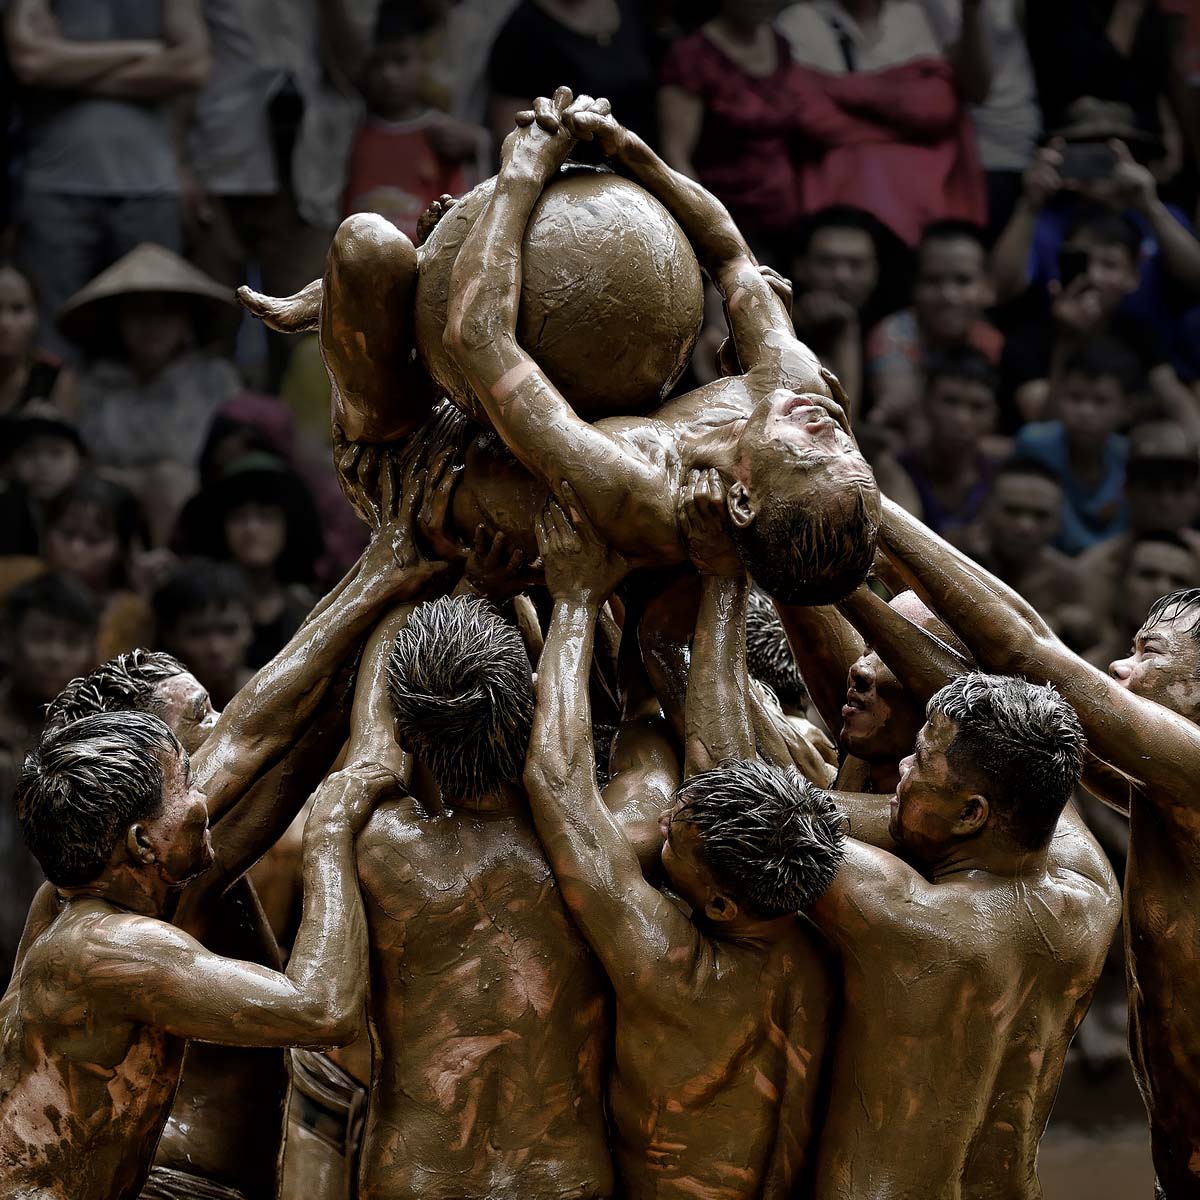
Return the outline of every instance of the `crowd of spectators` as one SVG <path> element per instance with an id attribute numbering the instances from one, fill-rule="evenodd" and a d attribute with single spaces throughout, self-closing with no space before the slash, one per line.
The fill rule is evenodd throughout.
<path id="1" fill-rule="evenodd" d="M 239 317 L 234 285 L 286 296 L 318 276 L 335 225 L 350 212 L 377 211 L 415 239 L 419 214 L 442 192 L 459 194 L 490 173 L 514 114 L 561 83 L 610 98 L 616 115 L 727 204 L 759 259 L 793 278 L 796 328 L 846 385 L 861 443 L 887 492 L 1028 597 L 1072 646 L 1101 666 L 1124 648 L 1156 595 L 1200 582 L 1200 245 L 1195 234 L 1200 154 L 1200 8 L 1177 0 L 325 0 L 4 0 L 5 173 L 0 306 L 0 847 L 16 843 L 7 797 L 48 702 L 69 679 L 117 652 L 148 644 L 176 653 L 222 704 L 289 638 L 319 593 L 352 563 L 366 538 L 332 475 L 327 388 L 314 339 L 283 338 Z M 36 874 L 8 851 L 0 879 L 0 974 L 5 976 Z M 723 316 L 713 295 L 690 379 L 710 377 Z"/>

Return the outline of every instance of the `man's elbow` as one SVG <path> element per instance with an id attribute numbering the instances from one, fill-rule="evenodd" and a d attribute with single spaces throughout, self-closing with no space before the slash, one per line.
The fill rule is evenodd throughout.
<path id="1" fill-rule="evenodd" d="M 305 1003 L 300 1016 L 302 1044 L 316 1048 L 337 1047 L 344 1046 L 355 1040 L 360 1031 L 365 1001 L 365 989 L 356 988 L 352 996 L 322 1002 L 314 1000 Z"/>
<path id="2" fill-rule="evenodd" d="M 489 305 L 476 298 L 470 303 L 455 302 L 451 306 L 442 339 L 444 349 L 454 363 L 462 369 L 479 362 L 484 357 L 500 356 L 508 343 L 513 342 L 511 331 L 507 330 Z"/>
<path id="3" fill-rule="evenodd" d="M 35 47 L 22 45 L 9 39 L 7 46 L 8 60 L 13 75 L 19 84 L 26 87 L 52 86 L 55 82 L 53 77 L 54 63 L 51 55 L 40 51 Z"/>

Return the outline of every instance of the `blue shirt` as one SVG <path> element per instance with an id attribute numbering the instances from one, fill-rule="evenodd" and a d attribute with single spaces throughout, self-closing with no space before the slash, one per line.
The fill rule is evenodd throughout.
<path id="1" fill-rule="evenodd" d="M 1089 547 L 1124 531 L 1128 523 L 1128 508 L 1124 492 L 1125 475 L 1128 452 L 1127 438 L 1116 434 L 1110 435 L 1104 449 L 1102 477 L 1096 487 L 1086 485 L 1073 474 L 1065 432 L 1060 421 L 1030 423 L 1019 430 L 1014 443 L 1014 457 L 1034 460 L 1053 470 L 1062 481 L 1065 495 L 1062 524 L 1055 545 L 1066 554 L 1077 555 Z"/>

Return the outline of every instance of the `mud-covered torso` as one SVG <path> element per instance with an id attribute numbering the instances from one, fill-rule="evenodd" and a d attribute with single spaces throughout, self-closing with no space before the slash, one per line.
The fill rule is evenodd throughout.
<path id="1" fill-rule="evenodd" d="M 761 1196 L 774 1200 L 789 1198 L 806 1169 L 832 1005 L 831 973 L 813 935 L 798 923 L 794 934 L 766 949 L 751 950 L 705 938 L 693 968 L 684 969 L 680 949 L 661 976 L 662 993 L 655 1005 L 618 1004 L 615 1063 L 609 1093 L 619 1175 L 629 1198 L 740 1200 Z"/>
<path id="2" fill-rule="evenodd" d="M 0 1015 L 0 1195 L 19 1195 L 23 1189 L 58 1200 L 126 1200 L 137 1195 L 171 1106 L 182 1064 L 185 1042 L 158 1029 L 126 1020 L 94 1003 L 86 993 L 79 965 L 90 935 L 89 925 L 110 915 L 113 910 L 98 905 L 69 908 L 30 948 L 21 966 L 21 978 Z"/>
<path id="3" fill-rule="evenodd" d="M 380 806 L 358 839 L 357 855 L 371 938 L 373 1083 L 360 1180 L 363 1200 L 422 1198 L 513 1200 L 587 1200 L 610 1195 L 612 1178 L 602 1108 L 602 1082 L 609 1025 L 607 991 L 598 966 L 568 916 L 527 814 L 427 815 L 408 798 Z"/>
<path id="4" fill-rule="evenodd" d="M 1126 963 L 1130 1003 L 1130 1042 L 1135 1072 L 1149 1111 L 1156 1172 L 1168 1197 L 1200 1196 L 1200 986 L 1196 971 L 1197 949 L 1200 945 L 1200 814 L 1165 818 L 1145 798 L 1133 796 L 1130 806 L 1130 832 L 1124 893 Z"/>

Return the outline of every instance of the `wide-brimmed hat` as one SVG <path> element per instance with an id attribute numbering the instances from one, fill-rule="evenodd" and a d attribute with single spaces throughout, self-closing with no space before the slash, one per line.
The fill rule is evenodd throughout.
<path id="1" fill-rule="evenodd" d="M 240 316 L 234 291 L 224 286 L 167 248 L 145 241 L 96 276 L 65 303 L 56 315 L 56 322 L 63 335 L 82 346 L 95 345 L 112 335 L 116 303 L 120 298 L 137 295 L 167 295 L 180 297 L 190 302 L 196 315 L 199 341 L 206 341 L 217 332 L 222 323 L 235 324 Z"/>
<path id="2" fill-rule="evenodd" d="M 1139 126 L 1133 108 L 1127 103 L 1090 96 L 1076 98 L 1066 109 L 1064 123 L 1046 134 L 1047 138 L 1061 138 L 1068 142 L 1090 142 L 1117 139 L 1134 148 L 1161 153 L 1163 148 L 1161 137 Z"/>
<path id="3" fill-rule="evenodd" d="M 180 532 L 185 553 L 219 560 L 228 558 L 224 527 L 227 514 L 240 505 L 249 502 L 276 504 L 283 510 L 287 527 L 285 547 L 279 565 L 279 575 L 285 582 L 310 580 L 316 560 L 324 550 L 324 541 L 316 508 L 308 488 L 282 459 L 268 453 L 256 451 L 236 460 L 212 483 L 204 487 L 186 503 L 180 517 Z"/>

